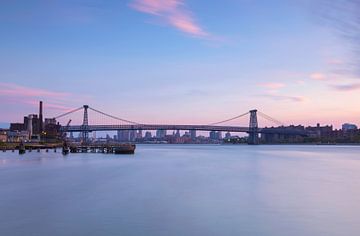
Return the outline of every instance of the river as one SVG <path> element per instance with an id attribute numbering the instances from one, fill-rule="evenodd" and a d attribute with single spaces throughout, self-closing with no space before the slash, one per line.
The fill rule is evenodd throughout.
<path id="1" fill-rule="evenodd" d="M 102 235 L 171 236 L 194 235 L 299 236 L 356 236 L 360 235 L 360 146 L 290 146 L 202 145 L 137 145 L 136 155 L 86 154 L 73 154 L 63 157 L 60 152 L 32 152 L 20 156 L 13 152 L 0 153 L 0 235 L 23 236 Z"/>

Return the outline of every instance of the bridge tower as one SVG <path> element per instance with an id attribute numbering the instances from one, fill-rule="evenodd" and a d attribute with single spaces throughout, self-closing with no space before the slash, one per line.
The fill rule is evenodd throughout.
<path id="1" fill-rule="evenodd" d="M 252 145 L 256 145 L 259 144 L 258 126 L 257 115 L 257 110 L 251 110 L 250 113 L 249 131 L 249 135 L 248 144 Z"/>
<path id="2" fill-rule="evenodd" d="M 82 141 L 83 143 L 87 143 L 89 135 L 88 126 L 88 110 L 89 106 L 88 105 L 84 105 L 83 107 L 84 111 L 83 121 L 82 128 L 83 132 L 82 130 Z"/>

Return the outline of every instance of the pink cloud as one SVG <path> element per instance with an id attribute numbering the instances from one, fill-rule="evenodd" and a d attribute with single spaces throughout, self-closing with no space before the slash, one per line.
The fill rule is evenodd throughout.
<path id="1" fill-rule="evenodd" d="M 267 94 L 265 95 L 261 95 L 263 96 L 276 101 L 284 101 L 299 102 L 303 102 L 307 99 L 305 97 L 299 96 L 293 96 L 279 95 L 271 94 Z"/>
<path id="2" fill-rule="evenodd" d="M 181 5 L 183 4 L 181 0 L 135 0 L 131 5 L 133 8 L 139 11 L 151 14 L 157 15 L 161 15 L 162 12 L 169 12 L 173 11 Z"/>
<path id="3" fill-rule="evenodd" d="M 43 97 L 45 98 L 49 97 L 54 98 L 63 98 L 68 96 L 69 94 L 67 93 L 55 92 L 47 90 L 35 88 L 25 87 L 10 83 L 1 83 L 0 81 L 0 96 L 7 96 L 28 97 L 35 97 L 39 98 Z"/>
<path id="4" fill-rule="evenodd" d="M 342 60 L 338 59 L 330 59 L 327 63 L 327 64 L 332 65 L 343 65 L 344 63 Z"/>
<path id="5" fill-rule="evenodd" d="M 37 107 L 40 100 L 44 100 L 44 108 L 52 110 L 64 111 L 69 110 L 71 105 L 75 99 L 73 95 L 69 93 L 63 92 L 58 92 L 44 89 L 28 87 L 23 86 L 12 83 L 6 83 L 0 82 L 0 98 L 2 101 L 2 103 L 15 104 L 22 104 L 33 107 Z M 65 104 L 71 104 L 68 106 Z"/>
<path id="6" fill-rule="evenodd" d="M 270 82 L 266 83 L 260 83 L 259 86 L 264 87 L 270 89 L 279 89 L 285 87 L 286 85 L 282 83 L 276 82 Z"/>
<path id="7" fill-rule="evenodd" d="M 67 106 L 63 104 L 56 103 L 45 101 L 43 105 L 44 109 L 47 110 L 65 111 L 73 110 L 72 109 L 72 107 Z M 29 100 L 27 101 L 23 101 L 23 103 L 30 105 L 33 107 L 38 108 L 39 104 L 39 101 L 37 100 Z"/>
<path id="8" fill-rule="evenodd" d="M 310 78 L 314 80 L 324 80 L 328 77 L 324 74 L 322 73 L 314 73 L 310 75 Z"/>
<path id="9" fill-rule="evenodd" d="M 129 5 L 134 9 L 141 12 L 157 16 L 167 24 L 185 33 L 195 37 L 202 37 L 204 38 L 210 36 L 195 20 L 190 11 L 185 8 L 184 0 L 135 0 Z"/>

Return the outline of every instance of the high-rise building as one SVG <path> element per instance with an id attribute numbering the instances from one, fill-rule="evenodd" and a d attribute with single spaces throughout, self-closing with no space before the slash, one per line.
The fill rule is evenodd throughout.
<path id="1" fill-rule="evenodd" d="M 192 140 L 196 139 L 197 135 L 196 134 L 196 130 L 190 130 L 190 135 L 191 139 L 194 139 Z"/>
<path id="2" fill-rule="evenodd" d="M 215 140 L 221 140 L 222 138 L 222 133 L 221 131 L 215 132 L 217 131 L 211 131 L 209 137 L 210 135 L 210 139 Z"/>
<path id="3" fill-rule="evenodd" d="M 217 136 L 216 131 L 211 131 L 209 134 L 210 139 L 215 140 L 217 139 Z"/>
<path id="4" fill-rule="evenodd" d="M 165 130 L 157 130 L 156 133 L 156 138 L 161 139 L 165 138 L 167 131 Z"/>
<path id="5" fill-rule="evenodd" d="M 43 125 L 43 103 L 44 102 L 40 101 L 39 106 L 39 119 L 38 121 L 39 125 L 38 123 L 39 127 L 39 133 L 42 133 L 44 128 Z"/>
<path id="6" fill-rule="evenodd" d="M 145 133 L 145 137 L 143 138 L 147 139 L 147 140 L 152 138 L 152 135 L 150 131 L 148 131 Z"/>
<path id="7" fill-rule="evenodd" d="M 130 130 L 129 133 L 129 141 L 134 142 L 136 139 L 136 134 L 137 136 L 136 131 L 137 130 Z"/>
<path id="8" fill-rule="evenodd" d="M 130 140 L 130 134 L 129 130 L 119 130 L 118 129 L 117 134 L 118 141 L 123 142 L 129 142 Z"/>
<path id="9" fill-rule="evenodd" d="M 142 139 L 143 136 L 142 131 L 143 130 L 138 130 L 136 137 L 138 139 Z"/>

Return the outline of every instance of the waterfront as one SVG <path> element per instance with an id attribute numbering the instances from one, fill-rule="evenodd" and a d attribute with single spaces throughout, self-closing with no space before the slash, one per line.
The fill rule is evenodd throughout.
<path id="1" fill-rule="evenodd" d="M 101 154 L 72 154 L 64 158 L 60 152 L 31 152 L 21 156 L 13 152 L 0 153 L 0 235 L 275 235 L 341 235 L 354 236 L 360 234 L 360 146 L 265 146 L 227 145 L 138 145 L 136 154 L 121 156 Z"/>

